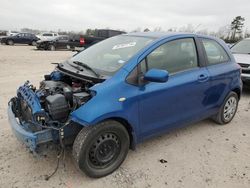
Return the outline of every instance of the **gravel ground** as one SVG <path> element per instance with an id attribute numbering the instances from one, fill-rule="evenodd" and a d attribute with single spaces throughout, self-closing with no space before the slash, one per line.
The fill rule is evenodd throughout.
<path id="1" fill-rule="evenodd" d="M 55 169 L 56 163 L 56 151 L 49 149 L 47 155 L 40 157 L 34 156 L 20 143 L 16 139 L 13 135 L 7 120 L 7 102 L 15 93 L 18 86 L 28 79 L 36 85 L 43 79 L 43 75 L 53 70 L 54 66 L 51 62 L 60 62 L 70 57 L 75 53 L 67 51 L 58 51 L 54 52 L 46 51 L 36 51 L 32 46 L 9 46 L 1 45 L 0 50 L 0 161 L 0 187 L 65 187 L 69 188 L 78 187 L 168 187 L 186 187 L 190 188 L 197 187 L 217 187 L 221 188 L 250 187 L 250 95 L 250 91 L 245 90 L 239 105 L 239 109 L 233 121 L 229 124 L 225 126 L 219 126 L 209 120 L 203 121 L 147 141 L 139 145 L 135 151 L 130 151 L 125 161 L 117 171 L 106 177 L 98 179 L 92 179 L 81 173 L 74 166 L 71 157 L 71 148 L 66 151 L 65 166 L 61 163 L 57 172 L 49 181 L 44 180 L 46 174 L 50 174 Z"/>

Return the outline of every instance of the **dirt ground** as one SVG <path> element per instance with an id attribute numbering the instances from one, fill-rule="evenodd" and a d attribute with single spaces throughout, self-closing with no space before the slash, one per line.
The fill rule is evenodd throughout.
<path id="1" fill-rule="evenodd" d="M 67 150 L 65 162 L 65 167 L 61 164 L 56 174 L 48 181 L 44 180 L 46 174 L 52 173 L 56 165 L 56 151 L 50 150 L 44 157 L 35 157 L 20 143 L 16 140 L 11 131 L 7 118 L 7 103 L 10 98 L 15 95 L 17 87 L 28 79 L 36 85 L 43 79 L 43 75 L 52 71 L 54 67 L 51 63 L 60 62 L 72 56 L 75 53 L 68 51 L 58 51 L 54 52 L 46 51 L 37 51 L 31 46 L 9 46 L 1 45 L 0 48 L 0 162 L 0 188 L 17 187 L 65 187 L 69 188 L 82 187 L 148 187 L 185 187 L 189 188 L 198 187 L 216 187 L 221 188 L 225 187 L 229 188 L 250 187 L 250 91 L 245 90 L 239 105 L 239 109 L 233 121 L 229 124 L 225 126 L 219 126 L 209 120 L 203 121 L 147 141 L 139 145 L 135 151 L 130 151 L 125 161 L 117 171 L 106 177 L 98 179 L 92 179 L 81 173 L 75 168 L 71 158 L 71 149 Z M 165 159 L 164 163 L 159 162 L 160 159 Z"/>

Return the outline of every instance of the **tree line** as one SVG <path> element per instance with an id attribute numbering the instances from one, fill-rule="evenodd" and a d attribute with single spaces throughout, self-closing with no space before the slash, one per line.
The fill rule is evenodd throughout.
<path id="1" fill-rule="evenodd" d="M 234 43 L 243 38 L 245 38 L 250 37 L 250 33 L 247 29 L 243 30 L 244 26 L 245 18 L 241 16 L 236 16 L 231 22 L 231 23 L 222 27 L 221 27 L 216 31 L 210 31 L 207 29 L 199 29 L 202 24 L 199 24 L 195 26 L 191 24 L 187 24 L 186 26 L 170 28 L 168 30 L 164 30 L 160 27 L 156 27 L 152 29 L 147 28 L 141 29 L 143 28 L 138 27 L 133 30 L 125 32 L 140 32 L 157 31 L 182 32 L 186 32 L 202 34 L 206 35 L 210 35 L 223 39 L 225 42 L 230 43 Z M 56 32 L 61 35 L 81 34 L 82 35 L 94 35 L 95 31 L 98 29 L 93 29 L 89 28 L 87 29 L 79 32 L 71 31 L 64 31 L 59 29 L 58 31 L 49 31 L 52 32 Z M 44 31 L 42 31 L 37 29 L 23 28 L 22 27 L 21 32 L 27 32 L 37 34 L 38 34 Z M 5 31 L 0 31 L 0 35 L 3 35 Z M 108 29 L 110 28 L 105 28 Z M 121 30 L 124 31 L 126 30 Z"/>

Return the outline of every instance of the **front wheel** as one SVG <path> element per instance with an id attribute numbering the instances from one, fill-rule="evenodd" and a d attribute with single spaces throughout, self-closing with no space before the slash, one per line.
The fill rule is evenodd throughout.
<path id="1" fill-rule="evenodd" d="M 88 176 L 96 178 L 105 176 L 111 173 L 117 169 L 125 159 L 128 152 L 129 146 L 130 141 L 128 133 L 125 127 L 117 121 L 110 120 L 98 124 L 94 126 L 85 127 L 80 131 L 75 140 L 73 146 L 73 157 L 75 162 L 81 171 L 85 172 Z"/>
<path id="2" fill-rule="evenodd" d="M 224 102 L 219 111 L 218 114 L 217 114 L 213 117 L 214 121 L 218 123 L 219 124 L 223 125 L 228 123 L 231 122 L 235 115 L 237 111 L 239 99 L 238 95 L 234 92 L 230 92 L 229 94 L 224 101 Z"/>
<path id="3" fill-rule="evenodd" d="M 7 43 L 9 45 L 14 45 L 14 44 L 13 40 L 8 40 Z"/>

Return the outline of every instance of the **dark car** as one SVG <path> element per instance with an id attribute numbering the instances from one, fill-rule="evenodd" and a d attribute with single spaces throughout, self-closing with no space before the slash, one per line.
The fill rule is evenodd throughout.
<path id="1" fill-rule="evenodd" d="M 125 34 L 125 32 L 116 30 L 104 29 L 98 29 L 100 30 L 96 30 L 93 36 L 91 34 L 90 36 L 86 35 L 82 37 L 83 39 L 84 44 L 83 45 L 84 48 L 88 48 L 88 47 L 101 41 L 108 38 L 122 34 Z"/>
<path id="2" fill-rule="evenodd" d="M 1 41 L 2 44 L 12 45 L 17 44 L 26 44 L 35 46 L 37 41 L 40 39 L 35 35 L 31 33 L 19 33 L 16 35 L 5 37 L 2 38 Z"/>
<path id="3" fill-rule="evenodd" d="M 37 49 L 49 50 L 53 51 L 59 49 L 70 49 L 74 47 L 74 46 L 79 46 L 80 44 L 80 42 L 79 41 L 79 45 L 77 44 L 78 42 L 73 40 L 68 37 L 70 36 L 62 35 L 60 36 L 53 38 L 55 39 L 41 40 L 37 41 Z"/>
<path id="4" fill-rule="evenodd" d="M 130 148 L 135 148 L 136 144 L 145 140 L 176 128 L 208 118 L 212 118 L 219 124 L 228 124 L 234 117 L 237 111 L 238 102 L 241 96 L 242 84 L 240 76 L 241 72 L 240 67 L 235 61 L 230 51 L 224 42 L 215 38 L 201 35 L 176 33 L 133 33 L 112 37 L 90 47 L 64 62 L 57 65 L 56 70 L 50 74 L 45 76 L 45 80 L 41 81 L 39 89 L 27 82 L 17 90 L 17 95 L 11 99 L 8 105 L 9 120 L 15 135 L 34 152 L 42 145 L 49 142 L 60 143 L 63 149 L 68 140 L 74 141 L 73 148 L 73 156 L 75 163 L 83 172 L 92 177 L 101 177 L 109 174 L 119 167 L 124 160 Z"/>

